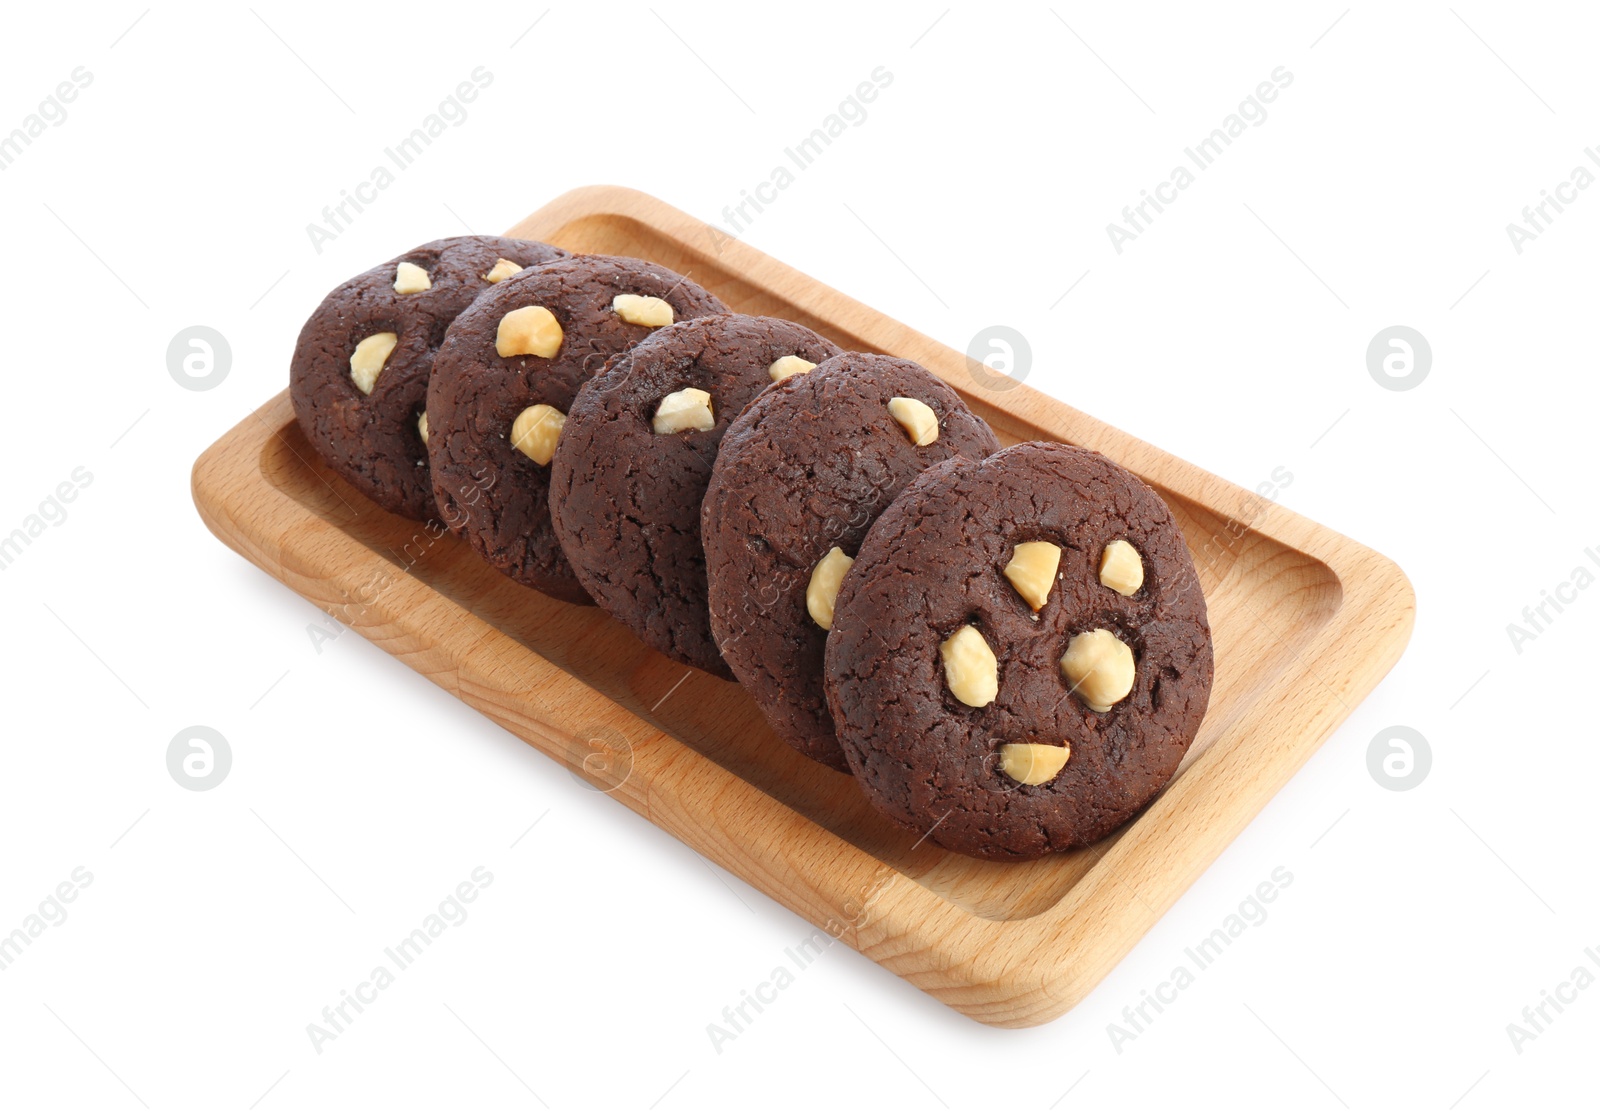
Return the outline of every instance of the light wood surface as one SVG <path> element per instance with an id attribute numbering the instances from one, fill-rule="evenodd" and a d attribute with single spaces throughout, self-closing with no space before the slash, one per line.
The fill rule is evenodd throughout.
<path id="1" fill-rule="evenodd" d="M 1393 666 L 1410 635 L 1415 600 L 1399 567 L 1377 553 L 1023 385 L 979 386 L 960 354 L 643 194 L 616 187 L 588 187 L 565 194 L 508 232 L 574 250 L 639 256 L 686 273 L 741 312 L 779 316 L 809 325 L 846 347 L 917 360 L 954 386 L 1007 443 L 1045 437 L 1096 449 L 1138 473 L 1169 501 L 1197 561 L 1214 631 L 1216 675 L 1210 710 L 1177 778 L 1140 817 L 1092 848 L 1024 864 L 990 864 L 941 851 L 879 818 L 849 778 L 810 762 L 778 741 L 738 686 L 671 663 L 596 610 L 554 602 L 503 578 L 455 539 L 379 510 L 319 464 L 294 422 L 285 391 L 209 447 L 193 467 L 193 494 L 202 518 L 222 541 L 322 609 L 747 882 L 965 1015 L 1001 1027 L 1049 1022 L 1077 1003 L 1103 978 Z"/>

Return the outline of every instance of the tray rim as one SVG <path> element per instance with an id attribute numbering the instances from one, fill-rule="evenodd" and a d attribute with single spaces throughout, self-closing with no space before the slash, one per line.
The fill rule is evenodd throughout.
<path id="1" fill-rule="evenodd" d="M 707 255 L 698 239 L 711 239 L 717 266 L 753 290 L 769 293 L 826 322 L 847 323 L 850 334 L 938 372 L 970 401 L 1040 433 L 1100 450 L 1151 482 L 1321 563 L 1338 583 L 1341 600 L 1300 652 L 1055 904 L 1033 915 L 1001 919 L 975 914 L 845 840 L 509 638 L 513 651 L 453 659 L 434 635 L 478 617 L 327 521 L 304 526 L 303 540 L 261 539 L 228 513 L 229 498 L 244 491 L 267 517 L 308 517 L 308 510 L 259 475 L 260 452 L 293 418 L 286 389 L 245 418 L 198 457 L 190 477 L 201 520 L 224 543 L 319 606 L 334 602 L 342 556 L 353 545 L 363 565 L 417 592 L 409 609 L 380 608 L 353 625 L 370 639 L 545 753 L 580 772 L 584 749 L 571 730 L 604 718 L 625 726 L 635 759 L 629 779 L 607 793 L 780 903 L 971 1018 L 1002 1027 L 1041 1024 L 1063 1014 L 1091 991 L 1254 817 L 1399 659 L 1411 632 L 1415 595 L 1399 566 L 1377 552 L 1023 384 L 1000 390 L 943 375 L 966 357 L 741 242 L 713 236 L 710 226 L 642 192 L 612 185 L 569 190 L 513 227 L 508 235 L 548 241 L 579 221 L 634 221 L 692 254 Z M 526 692 L 529 682 L 539 685 L 520 711 L 494 701 L 497 692 Z M 708 797 L 719 804 L 716 820 L 703 812 Z M 839 921 L 853 907 L 870 919 Z M 773 835 L 781 828 L 785 845 L 773 850 Z"/>

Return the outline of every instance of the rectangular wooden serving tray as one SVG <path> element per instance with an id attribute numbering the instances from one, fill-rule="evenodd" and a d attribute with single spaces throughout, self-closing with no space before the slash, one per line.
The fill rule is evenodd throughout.
<path id="1" fill-rule="evenodd" d="M 797 320 L 848 348 L 914 359 L 950 383 L 1007 443 L 1045 438 L 1092 448 L 1131 468 L 1170 503 L 1197 562 L 1214 631 L 1216 678 L 1208 715 L 1176 779 L 1137 819 L 1090 848 L 1025 864 L 991 864 L 942 851 L 878 817 L 849 778 L 812 763 L 780 742 L 739 687 L 669 662 L 596 610 L 557 603 L 503 578 L 460 542 L 378 509 L 318 463 L 294 421 L 285 391 L 209 447 L 192 469 L 193 498 L 205 523 L 228 546 L 413 668 L 745 881 L 965 1015 L 996 1026 L 1025 1027 L 1059 1017 L 1094 988 L 1394 665 L 1409 638 L 1415 606 L 1410 584 L 1396 565 L 1377 553 L 1023 385 L 1008 384 L 987 368 L 975 382 L 966 357 L 651 197 L 619 187 L 587 187 L 561 196 L 508 232 L 580 252 L 637 256 L 690 275 L 737 311 Z"/>

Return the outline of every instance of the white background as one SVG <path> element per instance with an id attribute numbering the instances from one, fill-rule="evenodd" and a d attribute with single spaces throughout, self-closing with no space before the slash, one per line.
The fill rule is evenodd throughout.
<path id="1" fill-rule="evenodd" d="M 1505 229 L 1600 144 L 1592 75 L 1595 26 L 1578 7 L 1272 5 L 1220 9 L 833 5 L 560 5 L 476 5 L 373 10 L 268 1 L 262 6 L 31 6 L 7 13 L 0 132 L 16 126 L 78 65 L 94 75 L 68 113 L 2 172 L 7 389 L 1 536 L 82 465 L 94 480 L 0 577 L 6 620 L 6 777 L 0 789 L 0 932 L 14 927 L 80 865 L 94 881 L 0 977 L 0 1108 L 10 1114 L 375 1114 L 644 1111 L 1064 1113 L 1224 1106 L 1241 1114 L 1496 1113 L 1579 1100 L 1600 1027 L 1600 989 L 1588 988 L 1519 1055 L 1506 1030 L 1600 945 L 1593 853 L 1596 741 L 1590 712 L 1600 591 L 1586 591 L 1520 652 L 1505 628 L 1600 547 L 1593 497 L 1595 243 L 1600 190 L 1588 190 L 1518 255 Z M 1417 632 L 1397 669 L 1089 999 L 1054 1024 L 1016 1033 L 973 1024 L 842 946 L 833 947 L 719 1055 L 705 1031 L 812 929 L 351 634 L 315 651 L 316 610 L 214 541 L 191 509 L 187 472 L 204 447 L 282 387 L 298 324 L 345 277 L 434 236 L 499 231 L 575 185 L 626 183 L 713 222 L 879 65 L 894 78 L 869 111 L 742 234 L 752 244 L 962 350 L 987 326 L 1015 326 L 1033 343 L 1029 383 L 1249 488 L 1285 467 L 1283 503 L 1395 558 L 1418 588 Z M 478 865 L 495 879 L 449 933 L 319 1056 L 305 1029 Z M 304 229 L 479 65 L 494 78 L 469 113 L 319 255 Z M 1105 228 L 1280 65 L 1294 75 L 1269 111 L 1120 255 Z M 1119 1054 L 1106 1029 L 1279 865 L 1294 882 L 1228 953 Z M 216 727 L 232 745 L 233 771 L 210 793 L 185 791 L 167 773 L 168 740 L 193 723 Z M 1389 792 L 1368 774 L 1369 741 L 1392 724 L 1415 728 L 1432 745 L 1432 770 L 1411 792 Z M 224 333 L 234 362 L 219 388 L 194 393 L 167 374 L 168 341 L 197 323 Z M 1410 392 L 1381 388 L 1365 366 L 1369 340 L 1400 323 L 1432 342 L 1431 374 Z"/>

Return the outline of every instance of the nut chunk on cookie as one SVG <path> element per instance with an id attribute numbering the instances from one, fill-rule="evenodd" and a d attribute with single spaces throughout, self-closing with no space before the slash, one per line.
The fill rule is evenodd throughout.
<path id="1" fill-rule="evenodd" d="M 814 569 L 807 587 L 806 597 L 807 609 L 813 621 L 825 631 L 831 628 L 834 602 L 841 582 L 853 559 L 835 546 L 820 560 Z"/>
<path id="2" fill-rule="evenodd" d="M 652 429 L 658 434 L 674 434 L 685 430 L 708 431 L 716 427 L 710 394 L 701 389 L 691 387 L 674 392 L 663 398 L 652 420 Z"/>
<path id="3" fill-rule="evenodd" d="M 818 560 L 837 549 L 841 558 L 855 555 L 872 522 L 909 482 L 930 467 L 960 455 L 981 458 L 999 449 L 995 435 L 946 384 L 915 363 L 886 356 L 844 353 L 771 385 L 736 419 L 723 438 L 701 512 L 711 625 L 724 658 L 782 738 L 807 756 L 843 771 L 847 765 L 827 708 L 822 677 L 824 650 L 839 619 L 832 609 L 831 569 L 817 572 Z M 913 436 L 895 413 L 895 400 L 911 400 L 931 415 L 932 441 Z M 952 619 L 939 636 L 941 641 L 968 619 Z M 935 564 L 926 569 L 930 580 L 942 578 Z M 981 683 L 969 694 L 982 695 Z"/>
<path id="4" fill-rule="evenodd" d="M 888 407 L 891 414 L 906 432 L 916 446 L 923 447 L 936 442 L 939 434 L 939 425 L 936 413 L 923 401 L 909 397 L 897 397 L 889 400 Z"/>
<path id="5" fill-rule="evenodd" d="M 1003 573 L 1035 613 L 1043 608 L 1056 581 L 1061 555 L 1061 546 L 1045 541 L 1033 541 L 1016 544 L 1010 560 Z"/>
<path id="6" fill-rule="evenodd" d="M 449 324 L 492 284 L 488 274 L 506 256 L 534 265 L 567 257 L 567 252 L 540 243 L 507 238 L 470 236 L 433 241 L 356 276 L 331 292 L 303 326 L 290 364 L 290 392 L 297 420 L 309 444 L 334 472 L 384 509 L 421 521 L 437 516 L 430 472 L 428 430 L 421 417 L 437 348 Z"/>
<path id="7" fill-rule="evenodd" d="M 564 414 L 552 406 L 540 403 L 521 411 L 512 425 L 510 437 L 513 446 L 539 465 L 544 466 L 551 462 L 557 442 L 565 421 Z"/>
<path id="8" fill-rule="evenodd" d="M 1040 785 L 1052 780 L 1062 769 L 1070 758 L 1070 747 L 1064 744 L 1060 746 L 1036 743 L 1007 743 L 1001 747 L 1001 768 L 1019 784 Z"/>
<path id="9" fill-rule="evenodd" d="M 961 627 L 938 647 L 947 685 L 952 694 L 965 705 L 976 708 L 985 707 L 993 701 L 998 693 L 998 662 L 994 653 L 979 631 L 970 624 Z"/>
<path id="10" fill-rule="evenodd" d="M 1062 672 L 1072 690 L 1095 712 L 1105 713 L 1129 694 L 1136 678 L 1135 659 L 1131 648 L 1114 634 L 1103 628 L 1074 635 L 1060 661 Z"/>
<path id="11" fill-rule="evenodd" d="M 496 261 L 494 265 L 482 278 L 487 282 L 492 284 L 500 282 L 511 277 L 521 270 L 524 266 L 513 261 L 501 258 Z"/>
<path id="12" fill-rule="evenodd" d="M 1053 443 L 1023 443 L 979 461 L 954 459 L 933 467 L 912 482 L 872 525 L 838 591 L 825 657 L 826 692 L 839 743 L 868 799 L 893 819 L 949 850 L 987 859 L 1024 860 L 1095 842 L 1131 818 L 1168 783 L 1197 732 L 1209 698 L 1214 664 L 1205 604 L 1187 547 L 1165 503 L 1132 474 L 1093 452 Z M 1137 587 L 1125 554 L 1115 544 L 1124 543 L 1138 561 Z"/>
<path id="13" fill-rule="evenodd" d="M 637 325 L 652 327 L 663 327 L 673 324 L 674 312 L 670 303 L 659 297 L 634 294 L 620 294 L 613 299 L 613 310 L 624 321 Z"/>
<path id="14" fill-rule="evenodd" d="M 547 308 L 535 305 L 517 307 L 503 315 L 497 327 L 495 348 L 500 357 L 506 358 L 523 355 L 551 358 L 556 356 L 564 339 L 564 333 L 559 322 Z"/>
<path id="15" fill-rule="evenodd" d="M 365 337 L 356 347 L 350 358 L 351 379 L 363 394 L 370 395 L 380 374 L 398 342 L 398 336 L 392 332 L 382 332 Z"/>
<path id="16" fill-rule="evenodd" d="M 791 354 L 780 357 L 771 363 L 768 368 L 769 377 L 775 382 L 782 381 L 815 368 L 816 364 L 796 355 Z"/>
<path id="17" fill-rule="evenodd" d="M 722 438 L 737 415 L 773 385 L 770 368 L 784 360 L 819 362 L 840 352 L 836 346 L 804 326 L 774 318 L 717 313 L 662 326 L 585 384 L 574 400 L 551 469 L 551 510 L 556 535 L 579 581 L 597 603 L 665 656 L 726 678 L 730 674 L 711 632 L 699 512 Z"/>
<path id="18" fill-rule="evenodd" d="M 428 273 L 423 267 L 408 261 L 403 261 L 396 267 L 396 276 L 393 286 L 396 293 L 404 295 L 419 293 L 431 289 L 431 279 Z"/>
<path id="19" fill-rule="evenodd" d="M 433 491 L 446 523 L 503 573 L 550 596 L 579 604 L 591 600 L 558 541 L 551 515 L 553 464 L 561 446 L 572 439 L 574 401 L 581 386 L 614 359 L 652 336 L 652 329 L 618 313 L 613 306 L 624 295 L 663 305 L 671 317 L 684 321 L 725 310 L 718 298 L 667 268 L 636 259 L 593 255 L 525 268 L 495 282 L 452 326 L 441 346 L 427 394 Z"/>
<path id="20" fill-rule="evenodd" d="M 1137 593 L 1143 585 L 1144 575 L 1143 562 L 1137 550 L 1125 540 L 1117 539 L 1106 545 L 1103 551 L 1099 571 L 1099 577 L 1102 584 L 1124 595 L 1131 596 Z"/>

